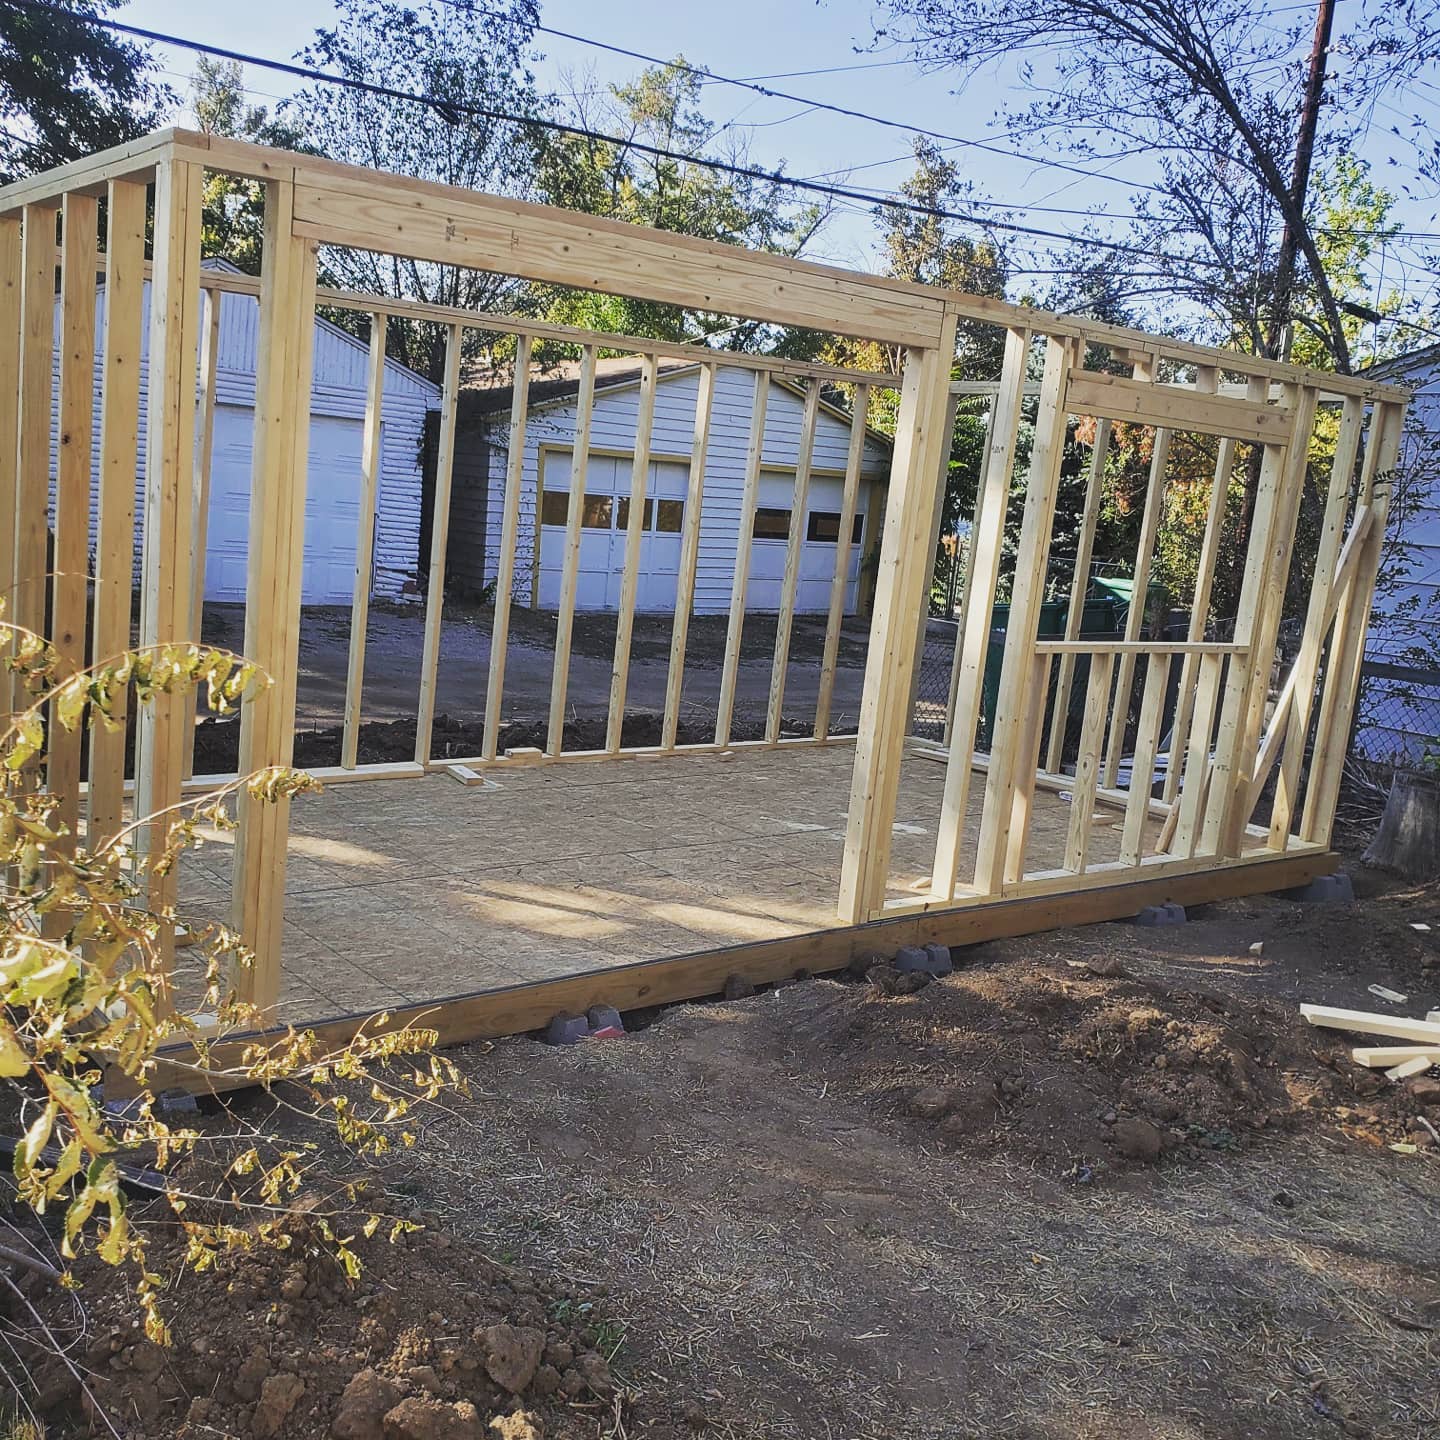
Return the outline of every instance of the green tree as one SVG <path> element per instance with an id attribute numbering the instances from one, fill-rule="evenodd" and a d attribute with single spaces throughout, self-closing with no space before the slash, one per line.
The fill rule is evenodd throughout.
<path id="1" fill-rule="evenodd" d="M 699 107 L 702 79 L 679 57 L 665 67 L 646 69 L 630 84 L 611 86 L 600 105 L 574 96 L 577 124 L 583 129 L 617 136 L 614 142 L 576 133 L 548 132 L 537 141 L 536 186 L 543 199 L 566 208 L 715 241 L 792 255 L 800 254 L 822 227 L 828 212 L 818 205 L 795 205 L 780 183 L 721 173 L 690 161 L 650 153 L 647 147 L 697 159 L 709 154 L 719 132 Z M 723 336 L 732 348 L 772 347 L 779 336 L 770 327 L 618 296 L 547 287 L 536 291 L 533 304 L 546 319 L 603 330 L 676 340 L 701 340 Z M 741 167 L 748 163 L 744 144 L 733 143 L 719 157 Z"/>
<path id="2" fill-rule="evenodd" d="M 427 97 L 416 103 L 322 83 L 302 90 L 285 108 L 284 119 L 295 126 L 317 152 L 336 160 L 451 185 L 516 196 L 533 194 L 533 143 L 525 122 L 543 108 L 529 68 L 529 49 L 539 9 L 529 0 L 503 0 L 474 11 L 427 0 L 413 7 L 388 0 L 339 0 L 336 25 L 321 29 L 299 58 L 309 66 Z M 328 246 L 322 254 L 322 275 L 329 283 L 374 294 L 472 309 L 501 309 L 521 291 L 517 280 L 504 274 Z M 443 374 L 444 338 L 440 327 L 390 323 L 389 349 L 396 358 L 436 380 Z"/>
<path id="3" fill-rule="evenodd" d="M 242 69 L 238 62 L 200 57 L 193 79 L 193 111 L 197 127 L 204 133 L 293 150 L 306 148 L 301 129 L 270 113 L 266 107 L 246 104 Z M 263 219 L 263 187 L 259 182 L 242 180 L 211 171 L 203 182 L 203 254 L 226 259 L 248 273 L 259 274 Z"/>
<path id="4" fill-rule="evenodd" d="M 1277 321 L 1305 313 L 1329 366 L 1346 373 L 1352 366 L 1347 321 L 1330 274 L 1315 207 L 1294 191 L 1299 109 L 1314 22 L 1314 12 L 1278 12 L 1265 0 L 884 0 L 886 43 L 898 43 L 924 65 L 953 72 L 960 92 L 980 70 L 1019 65 L 1023 99 L 1001 111 L 1008 132 L 1042 142 L 1077 163 L 1099 165 L 1141 156 L 1154 172 L 1133 194 L 1132 244 L 1168 259 L 1164 265 L 1117 261 L 1112 271 L 1127 295 L 1175 323 L 1175 301 L 1195 333 L 1258 354 L 1276 349 Z M 1330 50 L 1344 55 L 1326 80 L 1314 153 L 1315 173 L 1322 173 L 1355 149 L 1376 99 L 1433 63 L 1440 44 L 1440 16 L 1423 0 L 1372 1 L 1343 13 Z M 1294 236 L 1300 260 L 1293 291 L 1283 278 L 1282 234 Z M 1432 137 L 1421 154 L 1433 160 Z"/>
<path id="5" fill-rule="evenodd" d="M 176 97 L 155 79 L 155 60 L 147 48 L 86 23 L 119 10 L 121 0 L 50 0 L 46 11 L 0 0 L 0 180 L 7 181 L 54 167 L 135 138 L 157 127 Z"/>

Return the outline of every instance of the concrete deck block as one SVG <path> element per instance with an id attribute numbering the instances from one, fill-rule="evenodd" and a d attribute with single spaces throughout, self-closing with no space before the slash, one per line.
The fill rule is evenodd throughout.
<path id="1" fill-rule="evenodd" d="M 606 1039 L 623 1037 L 626 1033 L 622 1018 L 616 1008 L 606 1005 L 598 1005 L 590 1008 L 585 1017 L 589 1027 L 588 1039 Z"/>
<path id="2" fill-rule="evenodd" d="M 1146 906 L 1134 917 L 1134 924 L 1144 928 L 1155 928 L 1187 924 L 1187 916 L 1183 906 L 1174 902 L 1165 902 L 1165 904 Z"/>
<path id="3" fill-rule="evenodd" d="M 1300 903 L 1352 903 L 1355 898 L 1352 882 L 1348 874 L 1338 872 L 1333 874 L 1317 876 L 1306 886 L 1282 892 L 1284 898 Z"/>
<path id="4" fill-rule="evenodd" d="M 894 969 L 902 974 L 921 973 L 937 978 L 951 973 L 953 966 L 947 948 L 938 945 L 906 946 L 897 951 L 891 963 Z"/>
<path id="5" fill-rule="evenodd" d="M 953 961 L 949 947 L 935 942 L 929 942 L 923 948 L 930 957 L 932 964 L 932 973 L 941 978 L 952 973 L 954 968 Z"/>
<path id="6" fill-rule="evenodd" d="M 573 1045 L 588 1037 L 590 1033 L 589 1021 L 585 1015 L 575 1015 L 557 1014 L 550 1022 L 545 1034 L 545 1042 L 552 1045 Z"/>

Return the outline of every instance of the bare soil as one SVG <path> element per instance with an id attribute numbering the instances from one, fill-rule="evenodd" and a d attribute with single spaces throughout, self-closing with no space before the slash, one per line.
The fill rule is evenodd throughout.
<path id="1" fill-rule="evenodd" d="M 891 995 L 863 975 L 790 984 L 750 997 L 632 1016 L 627 1038 L 555 1049 L 524 1038 L 454 1050 L 474 1093 L 428 1111 L 415 1149 L 374 1173 L 384 1204 L 429 1226 L 407 1249 L 372 1243 L 357 1287 L 309 1265 L 298 1302 L 275 1302 L 290 1256 L 266 1276 L 250 1258 L 176 1293 L 178 1348 L 164 1358 L 157 1412 L 137 1416 L 141 1375 L 127 1344 L 95 1353 L 137 1436 L 327 1436 L 349 1379 L 371 1365 L 419 1404 L 474 1405 L 476 1428 L 520 1405 L 549 1436 L 782 1437 L 786 1440 L 948 1440 L 952 1437 L 1422 1437 L 1440 1426 L 1440 1156 L 1423 1119 L 1440 1129 L 1440 1084 L 1430 1077 L 1395 1085 L 1349 1061 L 1350 1038 L 1303 1024 L 1301 999 L 1416 1014 L 1440 1004 L 1440 891 L 1395 889 L 1360 871 L 1355 906 L 1304 906 L 1277 896 L 1216 904 L 1170 930 L 1110 924 L 957 950 L 955 974 L 911 994 Z M 488 1379 L 484 1333 L 495 1322 L 544 1330 L 546 1345 L 600 1353 L 612 1379 L 570 1395 L 532 1383 L 514 1399 Z M 237 1380 L 246 1366 L 300 1378 L 305 1389 L 279 1430 L 267 1432 Z M 84 1295 L 108 1316 L 123 1313 L 94 1267 Z M 241 1123 L 271 1112 L 256 1096 L 234 1102 Z M 1366 993 L 1375 981 L 1409 996 L 1395 1007 Z"/>

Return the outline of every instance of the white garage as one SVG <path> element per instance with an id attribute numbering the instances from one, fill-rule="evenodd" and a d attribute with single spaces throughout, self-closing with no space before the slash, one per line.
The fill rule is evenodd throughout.
<path id="1" fill-rule="evenodd" d="M 349 604 L 353 596 L 359 503 L 362 430 L 366 399 L 367 345 L 326 320 L 316 318 L 302 597 L 304 604 Z M 221 296 L 214 427 L 205 567 L 205 600 L 242 602 L 245 598 L 259 305 L 255 296 L 227 293 Z M 386 361 L 372 593 L 395 598 L 414 586 L 419 566 L 422 501 L 421 450 L 427 412 L 439 408 L 439 389 L 400 363 Z M 141 355 L 141 421 L 143 433 L 149 355 Z M 137 457 L 137 504 L 143 504 L 143 454 Z M 104 287 L 97 305 L 97 327 L 104 327 Z M 212 260 L 206 268 L 233 268 Z"/>
<path id="2" fill-rule="evenodd" d="M 616 608 L 622 580 L 638 395 L 638 373 L 633 360 L 600 360 L 593 404 L 582 516 L 577 607 L 585 611 Z M 532 404 L 527 418 L 515 598 L 551 609 L 559 603 L 576 418 L 576 371 L 572 366 L 531 380 Z M 657 386 L 637 601 L 641 611 L 664 612 L 675 605 L 698 382 L 698 366 L 678 362 L 661 370 Z M 704 478 L 695 602 L 696 613 L 723 613 L 729 609 L 737 549 L 754 384 L 752 371 L 724 366 L 717 371 Z M 804 404 L 799 389 L 776 377 L 768 397 L 760 489 L 751 523 L 748 610 L 775 610 L 780 604 Z M 818 418 L 802 536 L 797 611 L 819 613 L 827 609 L 836 562 L 851 420 L 843 410 L 823 404 Z M 471 395 L 487 413 L 484 524 L 468 535 L 459 517 L 452 528 L 451 553 L 467 543 L 485 547 L 485 576 L 492 580 L 498 569 L 498 539 L 508 452 L 509 388 Z M 891 459 L 885 438 L 867 434 L 848 565 L 847 613 L 858 607 L 862 558 L 870 544 Z"/>

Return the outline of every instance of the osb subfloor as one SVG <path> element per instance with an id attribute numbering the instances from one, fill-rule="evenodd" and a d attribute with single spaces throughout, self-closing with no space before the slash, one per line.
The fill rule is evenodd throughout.
<path id="1" fill-rule="evenodd" d="M 834 926 L 854 747 L 843 745 L 660 759 L 541 766 L 499 772 L 497 789 L 462 786 L 444 773 L 417 779 L 342 783 L 296 801 L 292 813 L 282 998 L 283 1019 L 309 1021 Z M 942 765 L 913 755 L 903 764 L 891 872 L 894 894 L 931 869 L 944 773 Z M 183 861 L 182 910 L 218 915 L 229 895 L 230 849 L 224 836 Z M 1029 869 L 1054 866 L 1062 855 L 1070 805 L 1042 791 L 1036 801 Z M 1115 859 L 1118 827 L 1096 825 L 1093 860 Z M 970 841 L 978 828 L 984 778 L 976 775 L 969 808 Z"/>

